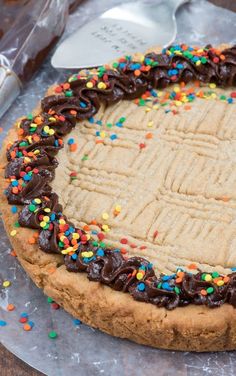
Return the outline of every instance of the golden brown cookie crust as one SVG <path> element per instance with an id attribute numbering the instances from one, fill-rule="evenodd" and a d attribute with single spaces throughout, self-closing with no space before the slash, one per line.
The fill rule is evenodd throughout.
<path id="1" fill-rule="evenodd" d="M 28 240 L 35 231 L 27 228 L 21 228 L 14 237 L 9 238 L 22 266 L 38 287 L 42 288 L 45 294 L 51 297 L 67 311 L 87 324 L 115 336 L 129 339 L 138 343 L 165 349 L 189 351 L 215 351 L 232 350 L 236 348 L 236 310 L 231 306 L 226 304 L 219 308 L 211 309 L 204 306 L 197 306 L 193 305 L 169 311 L 164 308 L 158 308 L 151 304 L 134 301 L 130 295 L 115 291 L 108 287 L 99 283 L 89 281 L 85 273 L 71 273 L 66 270 L 62 255 L 47 254 L 41 251 L 36 244 L 29 244 Z M 10 233 L 13 228 L 13 224 L 17 218 L 17 214 L 12 214 L 11 209 L 3 193 L 6 183 L 4 176 L 4 167 L 7 162 L 5 155 L 5 147 L 0 158 L 1 173 L 0 178 L 0 184 L 1 194 L 0 198 L 2 215 L 7 233 Z M 6 140 L 6 144 L 11 140 L 17 139 L 15 130 L 11 130 Z"/>

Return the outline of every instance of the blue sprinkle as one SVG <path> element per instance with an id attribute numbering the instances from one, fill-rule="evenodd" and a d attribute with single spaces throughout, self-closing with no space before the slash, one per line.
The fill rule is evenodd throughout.
<path id="1" fill-rule="evenodd" d="M 115 250 L 113 251 L 117 253 L 121 251 L 120 250 L 119 248 L 115 248 L 117 249 L 113 249 Z"/>
<path id="2" fill-rule="evenodd" d="M 172 291 L 174 289 L 166 282 L 165 281 L 162 285 L 162 287 L 163 289 L 168 291 Z"/>
<path id="3" fill-rule="evenodd" d="M 97 120 L 96 123 L 96 124 L 101 125 L 102 125 L 102 121 L 101 120 Z"/>
<path id="4" fill-rule="evenodd" d="M 85 103 L 81 101 L 80 104 L 80 105 L 82 108 L 86 108 L 87 107 L 86 103 Z"/>
<path id="5" fill-rule="evenodd" d="M 126 63 L 119 63 L 119 66 L 122 70 L 126 65 Z"/>
<path id="6" fill-rule="evenodd" d="M 144 270 L 145 272 L 146 269 L 144 265 L 142 265 L 138 268 L 141 270 Z"/>
<path id="7" fill-rule="evenodd" d="M 76 253 L 74 253 L 71 257 L 71 259 L 75 261 L 78 257 Z"/>
<path id="8" fill-rule="evenodd" d="M 3 327 L 7 325 L 7 323 L 5 321 L 1 320 L 0 321 L 0 327 Z"/>
<path id="9" fill-rule="evenodd" d="M 26 312 L 22 312 L 20 315 L 21 318 L 28 318 L 28 314 Z"/>
<path id="10" fill-rule="evenodd" d="M 233 103 L 233 98 L 228 98 L 227 101 L 230 105 L 231 104 Z"/>
<path id="11" fill-rule="evenodd" d="M 97 235 L 98 231 L 97 230 L 93 230 L 92 229 L 91 234 L 96 235 Z"/>
<path id="12" fill-rule="evenodd" d="M 94 119 L 95 118 L 91 117 L 87 120 L 92 124 L 94 123 Z"/>
<path id="13" fill-rule="evenodd" d="M 152 269 L 153 265 L 154 264 L 150 263 L 148 265 L 148 269 Z"/>
<path id="14" fill-rule="evenodd" d="M 117 139 L 117 135 L 116 134 L 112 134 L 110 137 L 111 140 L 113 140 Z"/>
<path id="15" fill-rule="evenodd" d="M 16 206 L 12 206 L 11 211 L 13 214 L 16 213 L 17 213 L 18 209 Z"/>
<path id="16" fill-rule="evenodd" d="M 236 267 L 232 267 L 231 269 L 232 271 L 236 271 Z"/>
<path id="17" fill-rule="evenodd" d="M 18 186 L 18 180 L 17 182 L 16 180 L 12 182 L 11 185 L 14 187 Z"/>
<path id="18" fill-rule="evenodd" d="M 143 283 L 139 283 L 137 287 L 139 291 L 144 291 L 145 289 L 145 284 Z"/>
<path id="19" fill-rule="evenodd" d="M 177 75 L 178 74 L 178 70 L 177 69 L 173 69 L 172 71 L 172 75 Z"/>
<path id="20" fill-rule="evenodd" d="M 115 123 L 116 126 L 121 128 L 122 126 L 123 128 L 123 123 L 122 122 L 119 122 Z"/>
<path id="21" fill-rule="evenodd" d="M 55 140 L 54 145 L 54 146 L 58 147 L 59 145 L 59 144 L 58 140 Z"/>
<path id="22" fill-rule="evenodd" d="M 173 278 L 171 277 L 173 276 L 166 275 L 162 277 L 162 281 L 167 281 Z"/>
<path id="23" fill-rule="evenodd" d="M 30 181 L 32 177 L 30 175 L 26 174 L 23 176 L 23 180 L 28 181 Z"/>
<path id="24" fill-rule="evenodd" d="M 29 321 L 28 320 L 28 324 L 32 327 L 30 328 L 33 328 L 35 324 L 33 323 L 35 322 Z"/>
<path id="25" fill-rule="evenodd" d="M 55 213 L 52 213 L 50 217 L 50 220 L 53 221 L 57 218 L 56 217 Z"/>
<path id="26" fill-rule="evenodd" d="M 96 136 L 100 136 L 100 131 L 96 131 Z"/>
<path id="27" fill-rule="evenodd" d="M 69 144 L 67 145 L 70 145 L 74 144 L 74 139 L 72 138 L 70 138 L 67 143 Z"/>
<path id="28" fill-rule="evenodd" d="M 77 319 L 74 319 L 73 321 L 75 325 L 81 325 L 82 324 L 81 320 Z"/>
<path id="29" fill-rule="evenodd" d="M 179 69 L 183 69 L 184 67 L 184 65 L 179 63 L 178 65 L 177 63 L 177 68 Z"/>
<path id="30" fill-rule="evenodd" d="M 157 92 L 155 90 L 151 90 L 151 94 L 153 97 L 157 97 Z"/>
<path id="31" fill-rule="evenodd" d="M 97 256 L 103 257 L 105 254 L 102 248 L 101 250 L 100 247 L 97 251 Z"/>

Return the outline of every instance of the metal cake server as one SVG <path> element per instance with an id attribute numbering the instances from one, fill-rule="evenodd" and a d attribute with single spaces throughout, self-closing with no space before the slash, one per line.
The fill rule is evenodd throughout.
<path id="1" fill-rule="evenodd" d="M 157 45 L 166 46 L 173 42 L 176 36 L 177 28 L 175 15 L 178 8 L 190 0 L 159 0 L 154 3 L 146 2 L 142 1 L 125 3 L 110 9 L 97 18 L 86 24 L 59 45 L 51 60 L 53 67 L 70 69 L 92 67 L 103 65 L 110 61 L 128 53 L 133 53 L 138 51 L 143 52 L 149 48 Z"/>

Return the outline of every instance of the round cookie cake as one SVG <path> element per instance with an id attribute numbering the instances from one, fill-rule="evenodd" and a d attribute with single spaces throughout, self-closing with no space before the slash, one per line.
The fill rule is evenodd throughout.
<path id="1" fill-rule="evenodd" d="M 1 159 L 1 209 L 6 229 L 21 264 L 37 285 L 49 296 L 73 315 L 88 324 L 116 336 L 159 348 L 200 351 L 236 349 L 236 219 L 236 112 L 235 105 L 236 91 L 232 88 L 236 83 L 236 47 L 221 46 L 191 47 L 183 44 L 171 46 L 164 50 L 154 49 L 145 55 L 126 56 L 109 65 L 72 75 L 66 82 L 51 88 L 38 109 L 18 122 L 8 135 Z"/>

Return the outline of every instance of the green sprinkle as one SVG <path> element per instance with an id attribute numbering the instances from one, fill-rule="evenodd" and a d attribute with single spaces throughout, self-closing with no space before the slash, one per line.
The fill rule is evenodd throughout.
<path id="1" fill-rule="evenodd" d="M 18 221 L 16 222 L 15 222 L 14 226 L 18 228 L 20 227 L 20 225 Z"/>
<path id="2" fill-rule="evenodd" d="M 66 91 L 65 94 L 66 97 L 72 97 L 73 96 L 73 92 L 70 90 L 68 91 Z"/>
<path id="3" fill-rule="evenodd" d="M 160 289 L 162 288 L 162 283 L 161 282 L 156 286 Z"/>
<path id="4" fill-rule="evenodd" d="M 212 278 L 216 278 L 219 277 L 220 274 L 217 272 L 213 272 L 212 274 Z"/>
<path id="5" fill-rule="evenodd" d="M 100 246 L 101 248 L 105 248 L 106 246 L 107 245 L 103 242 L 100 242 Z"/>
<path id="6" fill-rule="evenodd" d="M 36 206 L 32 204 L 29 205 L 29 210 L 30 212 L 34 212 L 36 210 Z"/>
<path id="7" fill-rule="evenodd" d="M 214 292 L 214 288 L 212 287 L 210 287 L 206 289 L 207 293 L 210 294 Z"/>
<path id="8" fill-rule="evenodd" d="M 202 57 L 201 59 L 201 63 L 204 64 L 208 63 L 207 62 L 207 61 L 206 57 Z"/>
<path id="9" fill-rule="evenodd" d="M 206 273 L 203 273 L 201 277 L 201 279 L 205 281 L 205 279 Z"/>
<path id="10" fill-rule="evenodd" d="M 119 120 L 119 122 L 124 123 L 126 119 L 125 117 L 121 117 Z"/>
<path id="11" fill-rule="evenodd" d="M 112 128 L 112 123 L 108 123 L 105 125 L 109 128 Z"/>
<path id="12" fill-rule="evenodd" d="M 53 301 L 54 300 L 50 297 L 48 297 L 47 300 L 48 303 L 52 303 Z"/>
<path id="13" fill-rule="evenodd" d="M 85 154 L 81 159 L 83 161 L 89 160 L 88 159 L 88 155 Z"/>
<path id="14" fill-rule="evenodd" d="M 33 116 L 31 112 L 30 114 L 27 115 L 27 119 L 29 120 L 33 120 Z"/>
<path id="15" fill-rule="evenodd" d="M 225 95 L 221 95 L 220 98 L 222 100 L 226 100 L 226 96 Z"/>
<path id="16" fill-rule="evenodd" d="M 55 331 L 52 331 L 48 333 L 48 337 L 51 339 L 56 339 L 58 335 Z"/>
<path id="17" fill-rule="evenodd" d="M 116 68 L 120 65 L 119 64 L 118 62 L 114 62 L 113 65 L 114 68 Z"/>
<path id="18" fill-rule="evenodd" d="M 92 244 L 92 245 L 96 247 L 100 244 L 96 241 L 93 241 Z"/>
<path id="19" fill-rule="evenodd" d="M 176 293 L 176 294 L 180 294 L 180 289 L 176 286 L 175 285 L 174 290 Z"/>

